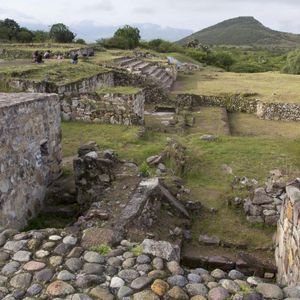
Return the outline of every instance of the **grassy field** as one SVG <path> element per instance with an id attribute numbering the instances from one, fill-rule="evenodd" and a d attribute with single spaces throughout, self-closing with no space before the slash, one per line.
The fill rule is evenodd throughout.
<path id="1" fill-rule="evenodd" d="M 243 113 L 233 113 L 229 115 L 229 122 L 232 134 L 239 136 L 263 136 L 275 138 L 286 138 L 291 139 L 300 137 L 300 122 L 281 122 L 270 120 L 264 120 L 258 119 L 255 115 Z"/>
<path id="2" fill-rule="evenodd" d="M 35 51 L 45 52 L 49 50 L 54 54 L 61 54 L 68 55 L 72 51 L 76 51 L 83 48 L 87 48 L 87 46 L 73 43 L 74 44 L 67 44 L 45 43 L 20 44 L 11 43 L 4 44 L 2 43 L 0 48 L 5 50 L 0 54 L 0 58 L 7 59 L 25 58 L 30 59 Z"/>
<path id="3" fill-rule="evenodd" d="M 6 63 L 2 66 L 0 73 L 4 79 L 10 80 L 10 78 L 19 79 L 25 79 L 37 81 L 41 81 L 46 80 L 55 83 L 59 85 L 67 84 L 78 80 L 82 78 L 88 78 L 94 75 L 102 73 L 109 71 L 102 67 L 93 64 L 88 62 L 84 62 L 80 61 L 77 65 L 73 65 L 68 59 L 60 61 L 54 60 L 47 60 L 42 64 L 35 64 L 29 61 L 21 60 L 19 64 L 15 61 L 10 64 Z"/>
<path id="4" fill-rule="evenodd" d="M 296 75 L 281 74 L 277 72 L 257 73 L 252 74 L 244 73 L 219 72 L 210 68 L 204 68 L 200 71 L 196 71 L 193 75 L 180 74 L 180 75 L 173 91 L 173 93 L 190 93 L 202 95 L 214 95 L 237 94 L 253 94 L 255 98 L 269 102 L 277 102 L 300 103 L 300 76 Z"/>
<path id="5" fill-rule="evenodd" d="M 92 57 L 91 56 L 90 61 L 95 64 L 99 64 L 110 63 L 112 60 L 126 56 L 132 56 L 133 54 L 133 52 L 132 51 L 120 50 L 106 50 L 108 51 L 100 52 L 96 52 L 94 57 Z"/>
<path id="6" fill-rule="evenodd" d="M 220 134 L 219 126 L 214 125 L 220 135 L 219 142 L 211 143 L 200 140 L 200 133 L 165 134 L 149 131 L 143 139 L 137 139 L 138 127 L 128 127 L 112 125 L 89 124 L 73 122 L 63 123 L 63 154 L 65 158 L 76 155 L 78 147 L 82 144 L 91 140 L 98 142 L 102 149 L 109 148 L 116 150 L 121 158 L 132 160 L 140 164 L 148 157 L 161 152 L 165 148 L 167 136 L 175 138 L 187 146 L 188 163 L 184 177 L 186 184 L 191 190 L 191 199 L 201 202 L 204 206 L 201 216 L 194 220 L 193 235 L 195 243 L 200 233 L 211 235 L 216 235 L 225 240 L 236 243 L 247 243 L 253 248 L 271 245 L 274 228 L 258 228 L 246 222 L 244 214 L 241 210 L 234 210 L 226 205 L 226 200 L 234 195 L 230 187 L 233 176 L 225 174 L 222 166 L 226 164 L 232 168 L 234 175 L 257 179 L 262 184 L 266 179 L 270 170 L 278 168 L 292 177 L 300 174 L 300 133 L 282 136 L 268 132 L 254 136 L 249 136 L 246 129 L 242 129 L 241 136 L 229 136 Z M 277 129 L 283 133 L 289 130 L 285 123 L 278 122 Z M 218 209 L 218 213 L 212 217 L 209 211 L 211 207 Z M 270 121 L 261 121 L 261 128 Z M 212 115 L 206 112 L 207 117 Z M 213 126 L 210 132 L 214 133 Z M 242 117 L 237 115 L 237 119 Z"/>

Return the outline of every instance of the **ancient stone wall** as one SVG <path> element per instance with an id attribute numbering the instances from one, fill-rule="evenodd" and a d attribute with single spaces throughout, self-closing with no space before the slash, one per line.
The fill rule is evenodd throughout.
<path id="1" fill-rule="evenodd" d="M 94 91 L 99 88 L 105 87 L 109 87 L 114 86 L 114 77 L 113 73 L 109 71 L 109 72 L 97 74 L 89 78 L 81 79 L 80 80 L 63 85 L 58 85 L 51 82 L 43 81 L 21 80 L 11 80 L 9 83 L 10 87 L 25 91 L 37 93 L 55 93 L 59 94 L 60 98 L 74 94 L 85 93 L 89 92 Z"/>
<path id="2" fill-rule="evenodd" d="M 144 124 L 144 108 L 145 96 L 143 91 L 139 91 L 139 92 L 132 94 L 109 93 L 97 94 L 91 94 L 80 95 L 76 97 L 65 98 L 62 102 L 62 114 L 64 120 L 76 120 L 99 123 L 134 125 L 140 125 Z"/>
<path id="3" fill-rule="evenodd" d="M 219 106 L 224 107 L 230 112 L 239 112 L 252 113 L 256 113 L 258 101 L 251 99 L 247 99 L 241 96 L 237 95 L 229 96 L 226 97 L 216 96 L 196 95 L 188 94 L 177 94 L 176 105 L 179 107 L 188 107 L 190 108 L 198 106 Z"/>
<path id="4" fill-rule="evenodd" d="M 300 105 L 291 103 L 266 103 L 258 100 L 245 97 L 239 95 L 217 96 L 196 95 L 190 94 L 179 94 L 177 96 L 176 105 L 179 107 L 186 107 L 191 108 L 197 106 L 219 106 L 224 107 L 230 112 L 237 112 L 252 113 L 257 115 L 260 119 L 275 120 L 296 121 L 300 121 Z"/>
<path id="5" fill-rule="evenodd" d="M 263 119 L 278 120 L 300 121 L 300 106 L 299 104 L 287 103 L 266 103 L 260 102 L 257 106 L 257 116 Z"/>
<path id="6" fill-rule="evenodd" d="M 144 77 L 140 75 L 134 74 L 128 72 L 122 71 L 114 71 L 114 82 L 116 86 L 133 86 L 143 88 L 145 95 L 145 103 L 149 104 L 156 103 L 165 103 L 169 101 L 168 93 L 153 80 L 149 78 Z"/>
<path id="7" fill-rule="evenodd" d="M 300 183 L 299 179 L 286 187 L 287 197 L 283 204 L 281 212 L 280 219 L 278 223 L 276 239 L 276 250 L 275 252 L 276 262 L 278 269 L 278 281 L 280 284 L 294 286 L 299 285 L 300 281 L 300 221 Z"/>
<path id="8" fill-rule="evenodd" d="M 16 94 L 0 94 L 0 225 L 9 227 L 20 228 L 24 227 L 29 219 L 37 215 L 42 207 L 47 185 L 60 174 L 61 151 L 60 106 L 58 96 L 51 94 L 29 94 L 20 93 Z"/>

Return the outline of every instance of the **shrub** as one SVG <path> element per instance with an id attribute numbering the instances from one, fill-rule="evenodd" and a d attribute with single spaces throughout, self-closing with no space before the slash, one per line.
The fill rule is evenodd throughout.
<path id="1" fill-rule="evenodd" d="M 148 177 L 150 174 L 149 172 L 150 168 L 146 162 L 143 162 L 140 167 L 139 170 L 142 176 L 144 177 Z"/>
<path id="2" fill-rule="evenodd" d="M 102 244 L 98 246 L 94 246 L 90 248 L 90 250 L 98 253 L 101 255 L 105 255 L 104 256 L 108 254 L 112 249 L 106 244 Z"/>
<path id="3" fill-rule="evenodd" d="M 133 246 L 135 247 L 131 248 L 130 252 L 133 253 L 134 256 L 140 256 L 143 252 L 143 247 L 140 245 L 136 245 L 138 246 Z"/>
<path id="4" fill-rule="evenodd" d="M 140 46 L 141 46 L 144 48 L 149 49 L 162 53 L 169 53 L 171 52 L 184 53 L 184 48 L 181 46 L 175 43 L 174 43 L 160 39 L 155 39 L 148 42 L 142 42 Z"/>
<path id="5" fill-rule="evenodd" d="M 129 49 L 129 45 L 128 40 L 124 39 L 126 38 L 118 37 L 112 37 L 114 38 L 107 39 L 103 39 L 96 42 L 98 43 L 104 47 L 106 48 L 121 49 Z"/>
<path id="6" fill-rule="evenodd" d="M 85 45 L 86 43 L 86 41 L 84 39 L 80 38 L 76 40 L 75 43 L 78 44 Z"/>
<path id="7" fill-rule="evenodd" d="M 294 51 L 289 53 L 286 63 L 283 69 L 284 74 L 285 73 L 292 74 L 300 74 L 300 49 L 298 49 Z"/>

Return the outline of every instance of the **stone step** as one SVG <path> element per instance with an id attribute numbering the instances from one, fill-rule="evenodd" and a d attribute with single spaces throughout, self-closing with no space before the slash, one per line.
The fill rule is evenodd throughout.
<path id="1" fill-rule="evenodd" d="M 151 75 L 152 74 L 159 68 L 157 65 L 151 65 L 153 66 L 147 67 L 147 68 L 143 70 L 143 74 Z"/>
<path id="2" fill-rule="evenodd" d="M 158 68 L 158 69 L 150 75 L 153 77 L 155 77 L 155 79 L 157 79 L 163 71 L 161 68 Z"/>
<path id="3" fill-rule="evenodd" d="M 167 82 L 164 83 L 164 87 L 168 89 L 170 89 L 172 86 L 174 82 L 173 78 L 171 77 L 170 77 Z"/>
<path id="4" fill-rule="evenodd" d="M 133 57 L 126 56 L 124 57 L 122 57 L 114 59 L 113 62 L 116 64 L 120 64 L 124 61 L 128 60 L 129 59 Z"/>
<path id="5" fill-rule="evenodd" d="M 163 71 L 158 77 L 158 78 L 161 82 L 162 81 L 164 77 L 165 79 L 165 76 L 168 76 L 168 73 L 165 71 Z"/>
<path id="6" fill-rule="evenodd" d="M 162 79 L 161 77 L 161 82 L 164 83 L 168 81 L 171 77 L 167 72 L 163 77 Z"/>
<path id="7" fill-rule="evenodd" d="M 125 67 L 132 62 L 136 61 L 136 58 L 129 58 L 123 61 L 124 62 L 119 63 L 120 66 Z"/>
<path id="8" fill-rule="evenodd" d="M 151 63 L 147 62 L 142 62 L 142 64 L 141 64 L 135 68 L 139 70 L 142 72 L 150 66 L 151 66 Z"/>
<path id="9" fill-rule="evenodd" d="M 126 65 L 127 68 L 136 69 L 139 65 L 143 63 L 143 61 L 139 60 L 135 60 L 137 61 L 133 61 Z"/>

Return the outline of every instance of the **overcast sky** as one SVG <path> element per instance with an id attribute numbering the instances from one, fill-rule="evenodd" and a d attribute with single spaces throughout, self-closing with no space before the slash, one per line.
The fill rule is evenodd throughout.
<path id="1" fill-rule="evenodd" d="M 71 25 L 84 21 L 91 21 L 98 25 L 115 25 L 139 23 L 152 23 L 161 25 L 187 29 L 191 29 L 195 31 L 229 18 L 240 16 L 253 16 L 269 27 L 278 30 L 300 33 L 300 0 L 89 0 L 87 1 L 81 0 L 0 0 L 0 19 L 7 18 L 13 18 L 22 23 L 41 23 L 46 25 L 61 22 Z"/>

